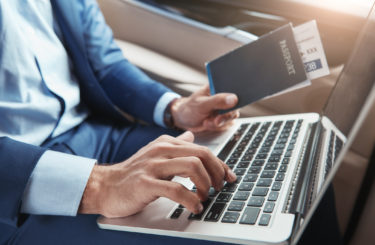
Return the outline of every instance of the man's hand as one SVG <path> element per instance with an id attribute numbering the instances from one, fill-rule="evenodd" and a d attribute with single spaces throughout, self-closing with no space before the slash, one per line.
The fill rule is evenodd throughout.
<path id="1" fill-rule="evenodd" d="M 107 217 L 122 217 L 131 215 L 136 213 L 143 209 L 146 205 L 160 197 L 165 197 L 181 204 L 194 213 L 200 213 L 203 209 L 201 202 L 207 199 L 208 191 L 212 185 L 217 191 L 222 188 L 224 180 L 230 182 L 235 181 L 236 177 L 229 167 L 211 153 L 207 148 L 193 144 L 194 137 L 191 132 L 187 132 L 176 138 L 168 136 L 162 136 L 141 149 L 135 154 L 124 162 L 118 164 L 107 166 L 95 166 L 87 184 L 81 203 L 79 211 L 81 213 L 101 214 Z M 197 188 L 197 193 L 193 193 L 182 185 L 170 180 L 175 176 L 189 177 Z"/>
<path id="2" fill-rule="evenodd" d="M 175 101 L 171 107 L 171 111 L 175 126 L 182 129 L 189 130 L 193 132 L 207 131 L 217 131 L 224 130 L 232 124 L 232 120 L 239 117 L 239 111 L 237 110 L 226 113 L 221 115 L 217 114 L 218 110 L 233 108 L 238 102 L 238 97 L 234 94 L 222 93 L 210 96 L 209 86 L 207 85 L 202 88 L 188 97 L 183 97 Z"/>

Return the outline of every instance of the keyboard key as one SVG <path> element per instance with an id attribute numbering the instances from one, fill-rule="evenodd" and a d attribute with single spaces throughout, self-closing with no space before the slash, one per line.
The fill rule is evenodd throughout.
<path id="1" fill-rule="evenodd" d="M 220 192 L 217 191 L 212 187 L 210 187 L 208 194 L 209 197 L 214 197 Z"/>
<path id="2" fill-rule="evenodd" d="M 247 168 L 249 166 L 250 162 L 251 161 L 242 161 L 238 163 L 237 168 Z"/>
<path id="3" fill-rule="evenodd" d="M 223 217 L 221 221 L 221 222 L 226 223 L 236 223 L 240 215 L 240 213 L 236 212 L 226 212 Z"/>
<path id="4" fill-rule="evenodd" d="M 247 169 L 241 168 L 236 168 L 234 171 L 234 172 L 236 175 L 240 175 L 240 176 L 245 174 Z"/>
<path id="5" fill-rule="evenodd" d="M 229 165 L 233 165 L 237 163 L 238 159 L 233 158 L 229 158 L 231 159 L 227 160 L 226 164 Z"/>
<path id="6" fill-rule="evenodd" d="M 293 151 L 294 149 L 294 145 L 293 144 L 289 144 L 287 148 L 287 151 Z"/>
<path id="7" fill-rule="evenodd" d="M 226 183 L 222 189 L 221 191 L 224 192 L 235 192 L 237 188 L 237 185 L 233 183 Z"/>
<path id="8" fill-rule="evenodd" d="M 227 193 L 220 193 L 217 198 L 216 201 L 217 202 L 227 202 L 231 199 L 232 195 L 233 194 Z"/>
<path id="9" fill-rule="evenodd" d="M 257 149 L 258 148 L 260 144 L 258 143 L 252 143 L 249 148 L 252 149 Z"/>
<path id="10" fill-rule="evenodd" d="M 268 197 L 268 201 L 276 201 L 278 197 L 279 193 L 280 192 L 275 191 L 271 191 Z"/>
<path id="11" fill-rule="evenodd" d="M 254 160 L 251 165 L 252 166 L 263 166 L 265 162 L 265 160 Z"/>
<path id="12" fill-rule="evenodd" d="M 235 182 L 233 183 L 238 184 L 241 182 L 242 178 L 241 176 L 237 176 L 237 178 Z"/>
<path id="13" fill-rule="evenodd" d="M 245 204 L 245 202 L 239 201 L 232 201 L 229 206 L 228 209 L 228 211 L 242 211 L 243 208 Z"/>
<path id="14" fill-rule="evenodd" d="M 260 217 L 259 225 L 264 226 L 268 226 L 271 216 L 270 214 L 262 214 L 261 219 Z"/>
<path id="15" fill-rule="evenodd" d="M 282 164 L 289 164 L 290 158 L 285 158 L 282 160 Z"/>
<path id="16" fill-rule="evenodd" d="M 236 166 L 231 164 L 227 166 L 230 167 L 228 168 L 232 169 Z"/>
<path id="17" fill-rule="evenodd" d="M 274 147 L 274 149 L 284 149 L 285 148 L 285 144 L 276 144 Z"/>
<path id="18" fill-rule="evenodd" d="M 263 143 L 262 147 L 271 147 L 273 143 L 273 141 L 267 141 Z"/>
<path id="19" fill-rule="evenodd" d="M 266 179 L 262 178 L 258 180 L 257 185 L 259 187 L 270 187 L 272 183 L 272 179 Z"/>
<path id="20" fill-rule="evenodd" d="M 234 152 L 233 154 L 232 152 L 231 158 L 238 159 L 239 157 L 240 159 L 241 153 Z"/>
<path id="21" fill-rule="evenodd" d="M 281 160 L 280 157 L 281 156 L 271 156 L 270 158 L 269 156 L 268 162 L 279 162 Z"/>
<path id="22" fill-rule="evenodd" d="M 256 153 L 257 149 L 248 149 L 245 153 L 245 155 L 254 155 Z"/>
<path id="23" fill-rule="evenodd" d="M 253 159 L 253 155 L 251 154 L 248 154 L 244 155 L 241 159 L 241 161 L 251 161 Z"/>
<path id="24" fill-rule="evenodd" d="M 253 189 L 254 185 L 254 183 L 248 182 L 244 182 L 239 186 L 238 190 L 241 191 L 251 191 Z"/>
<path id="25" fill-rule="evenodd" d="M 272 191 L 279 191 L 281 189 L 282 183 L 283 182 L 274 182 L 272 189 Z"/>
<path id="26" fill-rule="evenodd" d="M 247 174 L 245 177 L 244 175 L 243 182 L 255 182 L 257 180 L 258 176 L 257 174 Z"/>
<path id="27" fill-rule="evenodd" d="M 289 143 L 291 144 L 295 144 L 296 143 L 296 139 L 291 139 Z"/>
<path id="28" fill-rule="evenodd" d="M 275 136 L 273 135 L 269 135 L 265 140 L 265 142 L 273 142 L 275 140 Z"/>
<path id="29" fill-rule="evenodd" d="M 241 145 L 238 145 L 235 150 L 235 152 L 241 152 L 241 153 L 245 150 L 245 146 Z"/>
<path id="30" fill-rule="evenodd" d="M 292 151 L 287 151 L 284 156 L 287 157 L 291 157 L 292 155 Z"/>
<path id="31" fill-rule="evenodd" d="M 278 173 L 276 176 L 275 180 L 278 181 L 283 181 L 285 177 L 285 174 L 283 173 Z"/>
<path id="32" fill-rule="evenodd" d="M 178 219 L 184 210 L 181 208 L 177 208 L 172 214 L 170 217 L 172 219 Z"/>
<path id="33" fill-rule="evenodd" d="M 271 148 L 269 147 L 263 147 L 258 151 L 261 153 L 268 153 L 269 152 Z"/>
<path id="34" fill-rule="evenodd" d="M 265 199 L 266 198 L 257 196 L 254 196 L 250 197 L 250 199 L 247 205 L 250 206 L 257 207 L 261 207 L 263 204 L 265 200 Z"/>
<path id="35" fill-rule="evenodd" d="M 264 207 L 263 212 L 268 213 L 272 213 L 274 209 L 275 205 L 275 202 L 266 202 L 265 206 Z"/>
<path id="36" fill-rule="evenodd" d="M 259 153 L 261 154 L 257 154 L 256 159 L 266 159 L 268 155 L 269 154 Z"/>
<path id="37" fill-rule="evenodd" d="M 251 166 L 248 172 L 250 174 L 256 174 L 260 173 L 261 169 L 261 167 L 259 166 Z"/>
<path id="38" fill-rule="evenodd" d="M 241 131 L 237 131 L 232 137 L 226 144 L 223 148 L 218 155 L 218 158 L 224 161 L 232 150 L 233 148 L 240 139 L 242 135 Z"/>
<path id="39" fill-rule="evenodd" d="M 219 203 L 215 202 L 210 209 L 205 217 L 204 221 L 217 221 L 219 220 L 222 213 L 226 205 L 225 203 Z"/>
<path id="40" fill-rule="evenodd" d="M 287 142 L 287 138 L 281 138 L 275 143 L 278 144 L 285 144 Z"/>
<path id="41" fill-rule="evenodd" d="M 277 171 L 269 170 L 264 170 L 261 175 L 261 178 L 273 178 L 275 176 L 276 172 Z"/>
<path id="42" fill-rule="evenodd" d="M 259 214 L 260 210 L 259 208 L 247 207 L 244 211 L 240 220 L 240 224 L 251 224 L 251 225 L 255 224 Z"/>
<path id="43" fill-rule="evenodd" d="M 279 156 L 283 154 L 283 150 L 277 149 L 276 149 L 272 151 L 271 156 L 273 155 L 277 156 L 275 155 Z"/>
<path id="44" fill-rule="evenodd" d="M 203 211 L 201 213 L 197 214 L 191 213 L 188 218 L 190 220 L 201 220 L 203 216 L 203 215 L 208 207 L 212 201 L 212 200 L 213 199 L 209 198 L 204 202 L 202 202 L 203 207 Z"/>
<path id="45" fill-rule="evenodd" d="M 268 163 L 266 164 L 264 169 L 267 170 L 276 170 L 278 166 L 278 163 Z"/>
<path id="46" fill-rule="evenodd" d="M 266 196 L 268 192 L 269 189 L 264 187 L 256 187 L 253 191 L 252 195 L 255 196 Z"/>
<path id="47" fill-rule="evenodd" d="M 235 193 L 233 199 L 234 200 L 246 201 L 248 198 L 250 194 L 250 192 L 240 191 L 239 191 Z"/>
<path id="48" fill-rule="evenodd" d="M 283 164 L 283 165 L 280 166 L 279 171 L 280 172 L 286 172 L 287 170 L 288 165 Z"/>

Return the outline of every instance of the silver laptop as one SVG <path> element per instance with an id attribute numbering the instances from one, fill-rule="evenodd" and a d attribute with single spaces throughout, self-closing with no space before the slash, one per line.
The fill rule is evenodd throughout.
<path id="1" fill-rule="evenodd" d="M 238 119 L 233 128 L 223 135 L 213 137 L 205 143 L 210 145 L 220 142 L 219 146 L 213 151 L 239 176 L 235 184 L 226 183 L 221 191 L 210 190 L 208 200 L 204 204 L 205 209 L 200 215 L 194 215 L 181 205 L 162 197 L 150 204 L 141 212 L 130 217 L 111 219 L 100 217 L 98 221 L 99 228 L 173 236 L 245 244 L 296 244 L 342 161 L 374 101 L 375 95 L 375 11 L 373 7 L 360 34 L 355 47 L 332 92 L 322 113 L 312 113 Z M 189 179 L 176 177 L 172 181 L 178 181 L 195 192 L 195 188 Z"/>

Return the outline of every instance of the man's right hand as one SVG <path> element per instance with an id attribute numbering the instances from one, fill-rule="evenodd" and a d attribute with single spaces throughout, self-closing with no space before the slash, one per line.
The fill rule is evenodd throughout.
<path id="1" fill-rule="evenodd" d="M 208 148 L 193 144 L 194 138 L 192 132 L 186 132 L 176 138 L 169 136 L 162 136 L 142 148 L 134 155 L 122 163 L 107 166 L 103 165 L 96 165 L 92 172 L 83 195 L 79 211 L 80 213 L 101 214 L 107 217 L 125 217 L 136 213 L 142 210 L 146 205 L 160 197 L 165 197 L 181 204 L 194 213 L 200 213 L 203 208 L 201 202 L 207 199 L 208 190 L 212 186 L 217 190 L 221 189 L 224 181 L 232 182 L 236 180 L 236 176 L 229 168 L 229 167 L 211 153 Z M 174 176 L 189 177 L 197 188 L 197 193 L 192 192 L 182 185 L 171 180 Z"/>

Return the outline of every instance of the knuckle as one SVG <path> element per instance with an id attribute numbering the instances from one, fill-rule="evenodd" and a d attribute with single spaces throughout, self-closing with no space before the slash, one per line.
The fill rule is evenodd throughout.
<path id="1" fill-rule="evenodd" d="M 169 150 L 169 145 L 163 142 L 157 142 L 159 143 L 155 143 L 152 147 L 151 149 L 152 151 L 157 153 L 158 152 L 162 152 L 168 150 Z"/>
<path id="2" fill-rule="evenodd" d="M 145 174 L 138 174 L 140 175 L 136 178 L 137 186 L 150 186 L 152 183 L 151 178 L 150 178 Z"/>
<path id="3" fill-rule="evenodd" d="M 170 140 L 171 136 L 166 135 L 162 135 L 157 139 L 161 141 L 166 141 Z"/>
<path id="4" fill-rule="evenodd" d="M 198 172 L 201 167 L 201 163 L 202 164 L 200 159 L 197 157 L 193 156 L 191 157 L 190 157 L 189 161 L 191 164 L 191 168 L 194 169 L 192 170 L 196 172 L 197 170 Z"/>
<path id="5" fill-rule="evenodd" d="M 180 184 L 176 184 L 171 186 L 170 187 L 168 191 L 173 195 L 171 196 L 175 196 L 173 197 L 177 198 L 181 197 L 183 192 L 185 188 L 186 187 L 184 187 Z"/>
<path id="6" fill-rule="evenodd" d="M 211 152 L 208 147 L 202 146 L 200 146 L 199 149 L 200 153 L 203 158 L 207 158 L 211 156 Z"/>

